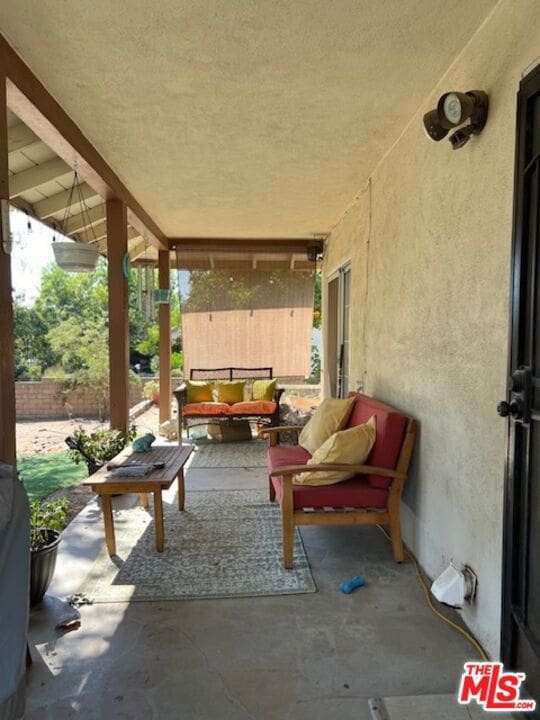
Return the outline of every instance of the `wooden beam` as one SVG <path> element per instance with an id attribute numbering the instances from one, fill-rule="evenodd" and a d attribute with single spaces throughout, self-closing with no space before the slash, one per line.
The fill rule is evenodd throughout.
<path id="1" fill-rule="evenodd" d="M 142 238 L 141 240 L 133 244 L 133 245 L 129 250 L 130 258 L 132 262 L 139 259 L 145 254 L 148 247 L 148 243 Z"/>
<path id="2" fill-rule="evenodd" d="M 12 175 L 10 178 L 10 188 L 11 198 L 15 198 L 33 189 L 62 177 L 72 175 L 72 170 L 64 161 L 59 158 L 53 158 L 53 159 L 28 169 Z"/>
<path id="3" fill-rule="evenodd" d="M 170 303 L 159 304 L 159 333 L 160 343 L 159 347 L 160 367 L 160 392 L 159 415 L 160 423 L 170 420 L 171 416 L 171 323 Z M 170 259 L 168 251 L 159 251 L 158 256 L 158 284 L 160 289 L 170 290 Z"/>
<path id="4" fill-rule="evenodd" d="M 41 142 L 37 136 L 22 122 L 9 128 L 8 129 L 8 150 L 10 154 L 16 152 L 36 143 L 40 143 Z"/>
<path id="5" fill-rule="evenodd" d="M 7 98 L 10 109 L 50 148 L 71 167 L 76 168 L 80 177 L 95 189 L 98 194 L 105 198 L 119 199 L 128 207 L 128 223 L 138 229 L 141 235 L 146 236 L 150 242 L 160 249 L 168 249 L 167 238 L 150 216 L 133 196 L 101 155 L 8 43 L 4 37 L 0 34 L 0 64 L 5 70 L 7 78 Z"/>
<path id="6" fill-rule="evenodd" d="M 289 268 L 291 271 L 294 270 L 295 264 L 295 258 L 294 254 L 291 254 L 290 259 Z"/>
<path id="7" fill-rule="evenodd" d="M 128 283 L 123 270 L 123 260 L 128 246 L 127 207 L 122 201 L 108 198 L 106 206 L 107 214 L 108 262 L 109 312 L 110 412 L 110 426 L 126 433 L 129 426 L 129 337 L 128 314 Z"/>
<path id="8" fill-rule="evenodd" d="M 318 238 L 236 238 L 174 238 L 169 241 L 170 250 L 177 250 L 183 255 L 191 252 L 206 253 L 242 253 L 250 256 L 261 253 L 270 254 L 306 254 L 308 246 L 315 246 L 322 252 L 324 244 L 323 240 Z"/>
<path id="9" fill-rule="evenodd" d="M 0 461 L 12 465 L 16 465 L 16 415 L 15 392 L 14 340 L 11 269 L 10 255 L 5 253 L 2 247 L 2 240 L 9 240 L 3 237 L 2 226 L 5 230 L 9 225 L 9 181 L 8 156 L 6 78 L 0 69 L 0 199 L 1 203 L 0 211 L 2 215 L 0 225 L 0 334 L 2 349 L 0 353 Z"/>
<path id="10" fill-rule="evenodd" d="M 65 233 L 70 234 L 75 233 L 101 221 L 106 219 L 106 206 L 105 203 L 89 209 L 88 212 L 82 212 L 71 216 L 66 224 Z"/>
<path id="11" fill-rule="evenodd" d="M 69 204 L 71 190 L 66 190 L 43 200 L 41 200 L 33 204 L 34 210 L 38 218 L 42 219 L 46 219 L 65 211 Z M 80 193 L 85 201 L 100 196 L 97 192 L 88 185 L 83 183 L 80 187 Z M 72 207 L 77 205 L 80 201 L 79 196 L 79 191 L 72 193 Z"/>

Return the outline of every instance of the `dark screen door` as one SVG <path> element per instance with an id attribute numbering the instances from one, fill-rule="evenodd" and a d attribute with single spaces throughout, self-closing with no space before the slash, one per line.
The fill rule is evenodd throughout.
<path id="1" fill-rule="evenodd" d="M 498 407 L 500 415 L 509 416 L 509 436 L 505 496 L 502 631 L 502 658 L 507 668 L 525 672 L 527 676 L 525 691 L 540 704 L 540 66 L 522 81 L 518 95 L 516 157 L 514 187 L 514 226 L 512 255 L 510 369 L 508 396 Z M 538 710 L 530 718 L 540 718 Z"/>

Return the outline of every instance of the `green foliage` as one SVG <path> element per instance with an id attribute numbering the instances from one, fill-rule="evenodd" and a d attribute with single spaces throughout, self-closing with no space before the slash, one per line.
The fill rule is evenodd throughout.
<path id="1" fill-rule="evenodd" d="M 321 360 L 319 351 L 317 345 L 312 345 L 311 352 L 311 370 L 309 378 L 307 380 L 307 384 L 319 384 L 321 379 Z"/>
<path id="2" fill-rule="evenodd" d="M 35 308 L 46 321 L 49 329 L 70 318 L 87 321 L 102 322 L 108 317 L 108 300 L 107 267 L 105 260 L 100 260 L 95 270 L 90 273 L 66 273 L 55 265 L 49 266 L 43 273 L 40 292 L 35 304 Z"/>
<path id="3" fill-rule="evenodd" d="M 73 436 L 80 448 L 82 453 L 77 450 L 69 450 L 68 454 L 70 458 L 76 465 L 86 461 L 85 455 L 91 458 L 100 464 L 107 462 L 113 458 L 130 442 L 136 437 L 136 426 L 132 425 L 126 435 L 120 431 L 103 428 L 99 428 L 91 432 L 87 432 L 82 426 L 74 431 Z"/>
<path id="4" fill-rule="evenodd" d="M 46 336 L 48 328 L 47 324 L 37 309 L 24 306 L 16 297 L 13 304 L 14 319 L 15 341 L 15 369 L 16 379 L 39 379 L 44 369 L 55 362 L 55 357 L 49 342 Z"/>
<path id="5" fill-rule="evenodd" d="M 172 352 L 171 357 L 171 368 L 174 372 L 174 370 L 181 370 L 183 367 L 183 354 L 182 350 L 177 352 Z"/>
<path id="6" fill-rule="evenodd" d="M 103 320 L 87 320 L 83 323 L 71 316 L 50 330 L 47 337 L 54 352 L 58 355 L 60 363 L 68 375 L 64 383 L 64 393 L 66 397 L 79 386 L 91 387 L 96 393 L 101 417 L 108 398 L 109 388 L 109 368 L 108 335 L 106 326 Z"/>
<path id="7" fill-rule="evenodd" d="M 317 328 L 321 328 L 322 310 L 322 274 L 318 271 L 315 276 L 314 299 L 313 323 L 313 327 Z"/>
<path id="8" fill-rule="evenodd" d="M 159 354 L 159 327 L 156 323 L 147 328 L 145 339 L 143 341 L 139 342 L 136 348 L 142 355 L 154 356 Z"/>
<path id="9" fill-rule="evenodd" d="M 35 501 L 30 504 L 30 545 L 32 551 L 38 550 L 48 544 L 53 540 L 51 531 L 57 532 L 61 532 L 67 524 L 67 515 L 69 506 L 66 497 L 59 500 L 44 502 Z"/>
<path id="10" fill-rule="evenodd" d="M 147 400 L 152 400 L 155 398 L 159 397 L 159 383 L 156 381 L 151 381 L 145 384 L 143 392 L 144 396 Z"/>

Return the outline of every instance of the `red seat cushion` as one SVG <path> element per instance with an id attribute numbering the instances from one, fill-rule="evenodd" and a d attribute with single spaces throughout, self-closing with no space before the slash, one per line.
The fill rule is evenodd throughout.
<path id="1" fill-rule="evenodd" d="M 274 447 L 269 447 L 267 457 L 269 472 L 286 466 L 304 465 L 311 457 L 310 453 L 300 446 L 284 445 L 279 445 Z"/>
<path id="2" fill-rule="evenodd" d="M 229 410 L 230 414 L 239 415 L 269 415 L 275 412 L 277 406 L 275 402 L 269 401 L 245 401 L 237 403 L 231 405 Z"/>
<path id="3" fill-rule="evenodd" d="M 406 418 L 392 407 L 365 395 L 358 393 L 357 398 L 349 418 L 347 427 L 352 427 L 367 422 L 371 416 L 375 415 L 377 431 L 375 443 L 366 464 L 395 470 L 403 439 L 406 422 Z M 367 475 L 367 480 L 373 488 L 387 489 L 393 479 L 374 475 Z"/>
<path id="4" fill-rule="evenodd" d="M 229 414 L 229 405 L 225 403 L 213 402 L 202 402 L 198 403 L 190 403 L 183 406 L 182 410 L 182 414 L 186 416 L 203 416 L 224 415 Z"/>
<path id="5" fill-rule="evenodd" d="M 350 480 L 330 485 L 321 486 L 293 485 L 293 509 L 332 507 L 337 508 L 341 507 L 360 508 L 386 508 L 388 493 L 386 489 L 373 487 L 364 477 L 358 477 Z M 282 477 L 273 477 L 272 481 L 275 489 L 277 498 L 281 501 L 282 485 Z"/>

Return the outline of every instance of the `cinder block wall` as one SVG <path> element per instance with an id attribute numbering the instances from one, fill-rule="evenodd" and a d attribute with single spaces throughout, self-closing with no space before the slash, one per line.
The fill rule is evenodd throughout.
<path id="1" fill-rule="evenodd" d="M 64 383 L 63 379 L 45 378 L 38 382 L 16 382 L 16 402 L 17 420 L 44 418 L 48 419 L 73 417 L 99 417 L 99 409 L 96 394 L 89 388 L 79 388 L 66 394 L 63 393 Z M 130 392 L 130 406 L 137 404 L 142 398 L 141 390 L 131 385 Z M 109 412 L 106 405 L 102 410 L 105 418 Z"/>

